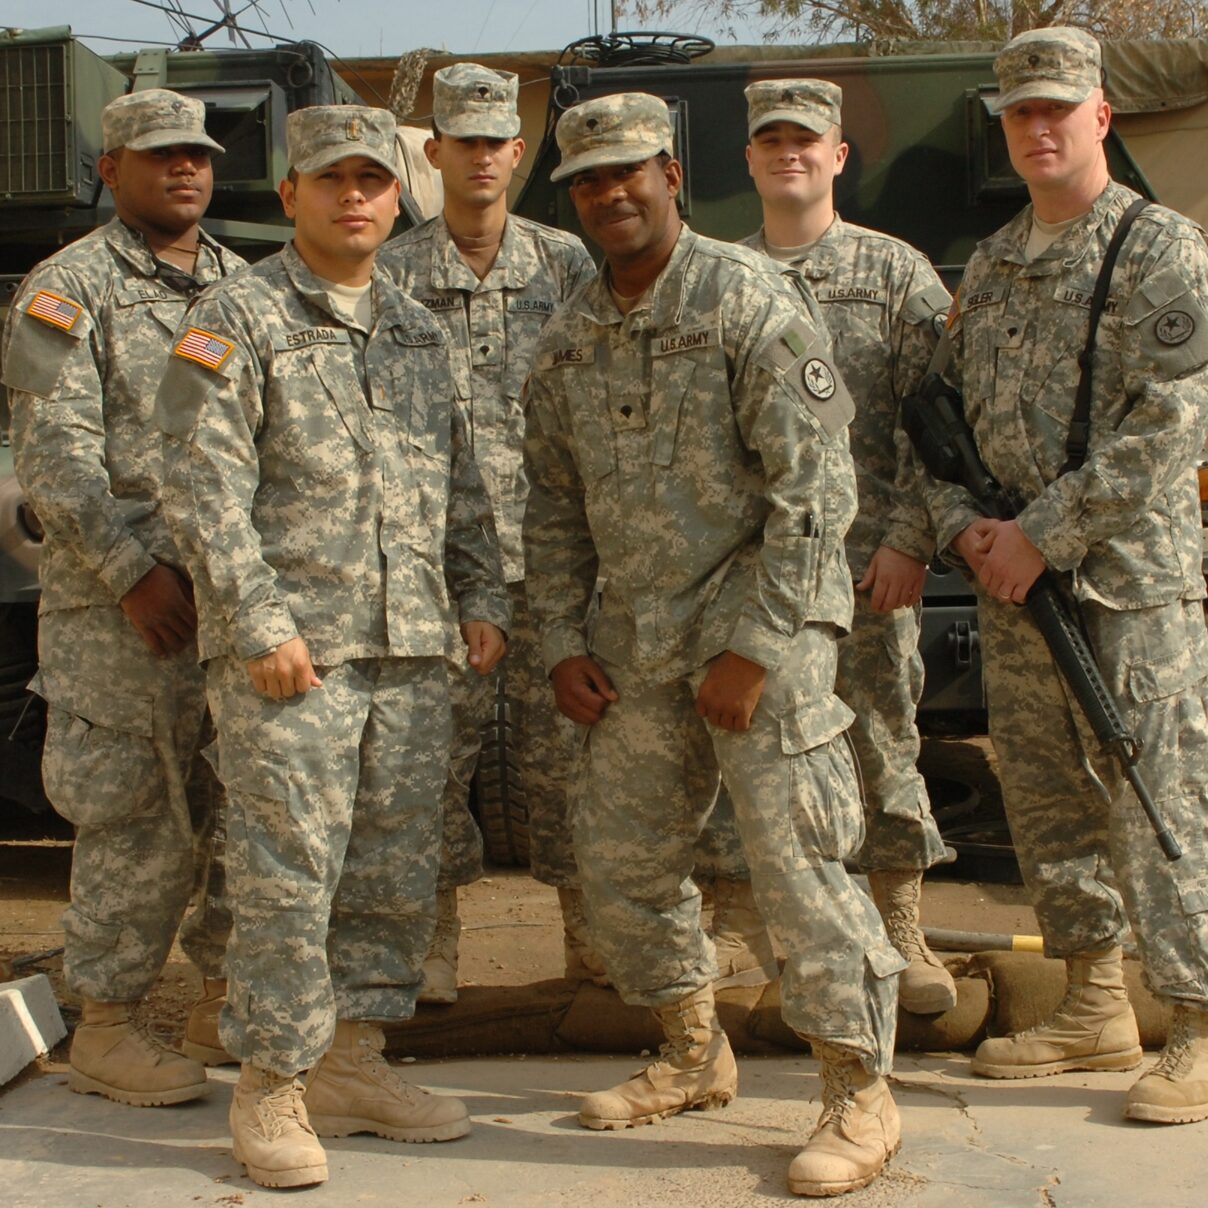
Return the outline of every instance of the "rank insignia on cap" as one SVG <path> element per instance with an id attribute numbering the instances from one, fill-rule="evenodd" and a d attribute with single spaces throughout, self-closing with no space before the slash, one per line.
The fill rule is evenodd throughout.
<path id="1" fill-rule="evenodd" d="M 35 295 L 27 308 L 26 313 L 64 331 L 71 331 L 83 310 L 79 304 L 43 289 Z"/>
<path id="2" fill-rule="evenodd" d="M 214 334 L 197 328 L 190 328 L 174 350 L 175 355 L 195 362 L 213 370 L 219 369 L 234 349 L 233 343 Z"/>
<path id="3" fill-rule="evenodd" d="M 350 141 L 359 141 L 362 137 L 362 124 L 360 120 L 356 118 L 350 118 L 346 124 L 346 138 Z"/>

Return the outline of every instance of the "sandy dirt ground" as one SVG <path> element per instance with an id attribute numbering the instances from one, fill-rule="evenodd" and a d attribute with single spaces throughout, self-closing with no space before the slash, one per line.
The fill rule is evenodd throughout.
<path id="1" fill-rule="evenodd" d="M 484 878 L 460 892 L 462 920 L 461 979 L 464 984 L 513 986 L 562 976 L 563 969 L 561 921 L 555 890 L 538 883 L 519 869 L 490 869 Z M 53 818 L 34 818 L 12 809 L 0 823 L 0 956 L 11 960 L 35 955 L 63 944 L 60 917 L 69 895 L 71 828 Z M 931 927 L 1023 934 L 1035 933 L 1035 919 L 1021 885 L 962 880 L 960 866 L 939 870 L 930 878 L 924 901 L 924 924 Z M 953 783 L 975 786 L 988 813 L 993 814 L 998 790 L 987 740 L 928 739 L 921 766 L 940 793 Z M 201 981 L 177 947 L 146 1008 L 164 1038 L 178 1039 Z M 76 1002 L 63 986 L 60 959 L 54 956 L 19 969 L 21 974 L 39 970 L 49 975 L 69 1026 L 75 1021 Z M 50 1064 L 61 1060 L 65 1051 L 61 1045 Z"/>

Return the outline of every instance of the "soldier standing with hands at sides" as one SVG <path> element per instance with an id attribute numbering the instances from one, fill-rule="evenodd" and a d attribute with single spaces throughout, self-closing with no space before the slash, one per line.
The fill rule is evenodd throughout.
<path id="1" fill-rule="evenodd" d="M 822 1065 L 824 1109 L 815 1132 L 789 1169 L 789 1187 L 798 1194 L 827 1195 L 865 1186 L 899 1144 L 899 1121 L 885 1077 L 892 1060 L 899 957 L 872 904 L 849 880 L 841 861 L 860 847 L 863 825 L 853 766 L 842 736 L 852 714 L 833 693 L 836 636 L 850 623 L 853 600 L 842 540 L 855 508 L 855 482 L 845 433 L 852 403 L 827 357 L 825 340 L 761 256 L 698 236 L 681 223 L 675 201 L 681 182 L 666 104 L 646 93 L 595 98 L 565 112 L 556 130 L 562 159 L 553 179 L 567 179 L 580 222 L 605 253 L 605 269 L 557 311 L 540 336 L 529 385 L 525 456 L 531 487 L 524 523 L 526 582 L 559 708 L 589 730 L 573 820 L 574 843 L 592 938 L 623 1000 L 652 1007 L 667 1037 L 658 1060 L 629 1082 L 585 1098 L 578 1119 L 588 1128 L 617 1129 L 732 1100 L 738 1087 L 735 1061 L 714 1009 L 714 951 L 700 927 L 693 847 L 724 778 L 732 796 L 759 908 L 787 954 L 782 993 L 786 1021 L 811 1042 Z M 599 575 L 605 582 L 599 617 L 588 643 L 584 619 Z"/>
<path id="2" fill-rule="evenodd" d="M 1099 43 L 1083 30 L 1056 26 L 1020 34 L 995 60 L 1000 115 L 1012 163 L 1027 185 L 1032 205 L 975 250 L 952 310 L 950 380 L 963 390 L 966 417 L 988 471 L 1022 504 L 1014 521 L 981 518 L 963 488 L 942 485 L 932 500 L 938 538 L 976 574 L 986 689 L 1008 820 L 1049 954 L 1067 961 L 1068 991 L 1052 1017 L 1026 1033 L 983 1041 L 972 1069 L 991 1078 L 1033 1077 L 1076 1069 L 1132 1069 L 1141 1061 L 1136 1024 L 1125 993 L 1120 942 L 1131 926 L 1150 987 L 1173 1008 L 1169 1036 L 1160 1060 L 1127 1092 L 1126 1116 L 1176 1124 L 1208 1118 L 1208 719 L 1208 644 L 1202 607 L 1201 533 L 1195 462 L 1208 432 L 1208 255 L 1200 228 L 1164 207 L 1150 206 L 1136 217 L 1115 265 L 1093 352 L 1088 437 L 1080 451 L 1072 422 L 1091 297 L 1111 236 L 1136 194 L 1110 180 L 1104 147 L 1112 113 L 1104 97 Z M 1084 628 L 1111 691 L 1143 745 L 1138 766 L 1184 855 L 1172 863 L 1162 855 L 1132 789 L 1098 744 L 1071 697 L 1023 600 L 1046 567 L 1057 575 Z"/>
<path id="3" fill-rule="evenodd" d="M 574 726 L 555 710 L 525 599 L 520 531 L 527 490 L 522 461 L 524 422 L 521 394 L 536 339 L 546 320 L 575 287 L 595 274 L 595 267 L 578 237 L 508 213 L 506 192 L 525 150 L 517 107 L 518 77 L 470 63 L 458 63 L 435 72 L 433 80 L 433 134 L 424 147 L 428 160 L 442 174 L 444 213 L 390 241 L 382 250 L 380 264 L 443 326 L 471 446 L 492 502 L 513 608 L 506 673 L 508 695 L 519 707 L 513 726 L 528 814 L 532 872 L 538 880 L 557 887 L 564 920 L 567 978 L 601 977 L 603 971 L 587 940 L 567 817 L 568 785 L 579 742 Z M 478 677 L 457 657 L 450 667 L 454 738 L 443 802 L 443 831 L 436 934 L 427 960 L 421 1002 L 449 1003 L 456 1000 L 459 933 L 457 888 L 483 876 L 481 835 L 469 811 L 470 784 L 482 749 L 482 727 L 494 717 L 499 676 Z"/>
<path id="4" fill-rule="evenodd" d="M 444 781 L 450 722 L 444 654 L 450 615 L 458 616 L 470 663 L 486 675 L 503 654 L 508 604 L 489 505 L 454 399 L 447 353 L 439 327 L 373 264 L 398 211 L 393 119 L 382 109 L 323 105 L 290 113 L 286 130 L 290 173 L 279 189 L 296 238 L 279 253 L 198 300 L 179 332 L 157 403 L 165 437 L 165 509 L 196 587 L 200 651 L 218 734 L 219 773 L 228 791 L 228 895 L 234 921 L 228 952 L 230 994 L 220 1024 L 223 1043 L 243 1063 L 230 1112 L 235 1156 L 262 1186 L 299 1186 L 327 1179 L 325 1154 L 316 1137 L 370 1132 L 400 1141 L 449 1140 L 470 1130 L 464 1103 L 410 1087 L 385 1063 L 380 1023 L 412 1016 L 432 929 L 439 846 L 438 798 Z"/>
<path id="5" fill-rule="evenodd" d="M 152 406 L 173 332 L 197 290 L 244 265 L 199 228 L 213 189 L 212 156 L 223 148 L 205 133 L 203 102 L 163 89 L 148 89 L 112 100 L 101 113 L 104 151 L 97 170 L 112 195 L 117 217 L 35 267 L 14 302 L 4 340 L 3 377 L 11 409 L 14 459 L 19 482 L 47 532 L 40 562 L 39 674 L 31 686 L 49 702 L 42 775 L 51 804 L 75 826 L 70 905 L 64 917 L 66 981 L 84 1002 L 70 1049 L 70 1088 L 141 1107 L 195 1099 L 207 1089 L 204 1066 L 164 1047 L 133 1013 L 163 968 L 193 888 L 195 850 L 212 828 L 213 793 L 186 789 L 206 733 L 204 682 L 197 661 L 194 597 L 160 507 L 162 464 Z M 207 979 L 207 992 L 221 986 L 225 920 L 210 934 L 211 916 L 181 940 Z"/>
<path id="6" fill-rule="evenodd" d="M 799 274 L 817 301 L 833 340 L 835 362 L 857 406 L 849 431 L 857 481 L 858 510 L 844 545 L 856 588 L 853 628 L 839 643 L 836 693 L 856 713 L 850 732 L 865 788 L 867 836 L 859 858 L 893 943 L 910 962 L 898 985 L 902 1007 L 922 1015 L 946 1011 L 957 1003 L 954 980 L 927 946 L 919 924 L 923 871 L 944 856 L 944 846 L 933 818 L 924 780 L 915 767 L 921 745 L 914 717 L 922 691 L 923 663 L 918 651 L 921 595 L 934 541 L 916 462 L 900 423 L 900 400 L 920 387 L 951 299 L 929 263 L 917 250 L 888 235 L 844 222 L 834 208 L 833 188 L 849 154 L 841 126 L 842 89 L 826 80 L 770 79 L 748 85 L 748 167 L 763 204 L 764 227 L 743 243 L 768 254 L 789 275 Z"/>

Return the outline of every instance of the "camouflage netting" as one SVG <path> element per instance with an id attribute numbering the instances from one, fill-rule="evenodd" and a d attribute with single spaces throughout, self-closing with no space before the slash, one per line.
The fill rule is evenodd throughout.
<path id="1" fill-rule="evenodd" d="M 615 992 L 589 984 L 552 980 L 524 986 L 503 987 L 463 986 L 456 1005 L 421 1008 L 413 1021 L 386 1027 L 388 1052 L 423 1057 L 526 1053 L 535 1055 L 570 1051 L 607 1053 L 655 1051 L 663 1038 L 650 1010 L 623 1004 Z M 957 982 L 958 1003 L 950 1012 L 932 1018 L 900 1013 L 896 1048 L 901 1052 L 968 1050 L 986 1036 L 1013 1033 L 1037 1024 L 1054 1010 L 1065 989 L 1064 963 L 1029 954 L 983 953 L 949 961 Z M 771 1054 L 808 1047 L 781 1019 L 779 981 L 765 987 L 735 988 L 718 992 L 718 1014 L 736 1053 Z M 1157 1048 L 1166 1042 L 1166 1010 L 1143 985 L 1138 962 L 1125 963 L 1126 982 L 1145 1048 Z"/>
<path id="2" fill-rule="evenodd" d="M 397 121 L 402 122 L 411 117 L 414 106 L 429 58 L 437 52 L 427 48 L 419 48 L 400 55 L 391 84 L 389 96 L 389 108 Z"/>

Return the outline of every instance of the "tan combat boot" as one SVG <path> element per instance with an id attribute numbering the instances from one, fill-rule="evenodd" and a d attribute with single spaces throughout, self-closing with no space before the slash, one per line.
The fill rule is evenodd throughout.
<path id="1" fill-rule="evenodd" d="M 204 978 L 202 995 L 194 1005 L 187 1021 L 181 1049 L 184 1055 L 207 1066 L 239 1064 L 239 1060 L 228 1053 L 222 1044 L 218 1031 L 219 1014 L 226 1001 L 227 983 L 225 979 Z"/>
<path id="2" fill-rule="evenodd" d="M 439 1096 L 405 1082 L 383 1057 L 384 1037 L 380 1026 L 358 1021 L 338 1020 L 330 1050 L 310 1072 L 306 1080 L 305 1105 L 315 1131 L 323 1137 L 342 1137 L 357 1133 L 370 1133 L 400 1142 L 429 1142 L 453 1140 L 469 1133 L 471 1124 L 465 1103 L 451 1096 Z"/>
<path id="3" fill-rule="evenodd" d="M 716 878 L 713 887 L 714 909 L 710 931 L 715 947 L 719 975 L 713 984 L 715 990 L 733 986 L 758 986 L 767 984 L 779 975 L 779 966 L 763 919 L 756 905 L 750 882 Z"/>
<path id="4" fill-rule="evenodd" d="M 885 1077 L 868 1073 L 859 1058 L 851 1051 L 813 1040 L 813 1049 L 821 1064 L 823 1111 L 805 1148 L 793 1159 L 788 1172 L 789 1190 L 796 1195 L 829 1196 L 863 1188 L 875 1179 L 900 1145 L 900 1119 Z"/>
<path id="5" fill-rule="evenodd" d="M 1135 1083 L 1128 1093 L 1125 1114 L 1128 1118 L 1161 1123 L 1189 1123 L 1208 1119 L 1208 1010 L 1198 1009 L 1184 1003 L 1176 1003 L 1173 1008 L 1167 1042 L 1155 1065 Z"/>
<path id="6" fill-rule="evenodd" d="M 650 1123 L 691 1108 L 706 1109 L 727 1105 L 737 1094 L 737 1068 L 728 1040 L 717 1019 L 711 984 L 676 1003 L 654 1010 L 668 1040 L 660 1047 L 660 1059 L 619 1086 L 589 1095 L 582 1102 L 578 1118 L 582 1126 L 598 1130 L 612 1130 Z"/>
<path id="7" fill-rule="evenodd" d="M 920 926 L 920 911 L 923 875 L 918 869 L 869 871 L 868 880 L 874 901 L 883 920 L 891 943 L 910 964 L 899 976 L 899 1004 L 913 1014 L 938 1014 L 953 1008 L 957 1001 L 955 982 L 943 964 L 928 947 Z"/>
<path id="8" fill-rule="evenodd" d="M 1051 1019 L 1014 1036 L 986 1039 L 979 1045 L 971 1065 L 972 1073 L 999 1078 L 1023 1078 L 1043 1076 L 1074 1070 L 1129 1070 L 1139 1066 L 1142 1056 L 1136 1020 L 1125 990 L 1121 947 L 1117 946 L 1067 959 L 1067 985 L 1065 994 Z"/>
<path id="9" fill-rule="evenodd" d="M 570 887 L 559 887 L 557 891 L 564 924 L 565 976 L 567 980 L 580 981 L 590 980 L 597 986 L 606 987 L 610 985 L 606 969 L 602 960 L 592 947 L 585 915 L 581 889 Z"/>
<path id="10" fill-rule="evenodd" d="M 457 888 L 439 890 L 436 897 L 437 913 L 436 927 L 428 953 L 422 967 L 424 983 L 417 1000 L 421 1003 L 438 1004 L 451 1004 L 457 1002 L 458 966 L 458 946 L 461 927 L 457 901 Z"/>
<path id="11" fill-rule="evenodd" d="M 328 1177 L 326 1155 L 307 1118 L 301 1082 L 295 1076 L 284 1076 L 244 1063 L 235 1087 L 229 1117 L 235 1159 L 245 1166 L 248 1176 L 259 1185 L 274 1188 L 297 1187 L 325 1182 Z"/>
<path id="12" fill-rule="evenodd" d="M 75 1030 L 70 1051 L 69 1088 L 79 1093 L 96 1093 L 120 1103 L 136 1106 L 154 1106 L 180 1103 L 203 1096 L 209 1090 L 203 1065 L 166 1047 L 143 1025 L 132 1017 L 132 1003 L 105 1003 L 84 999 L 81 1021 Z"/>

